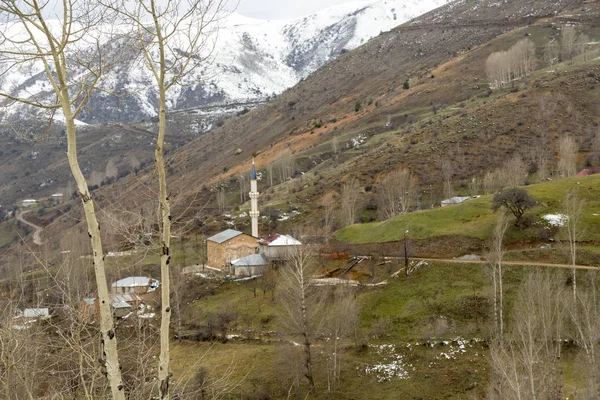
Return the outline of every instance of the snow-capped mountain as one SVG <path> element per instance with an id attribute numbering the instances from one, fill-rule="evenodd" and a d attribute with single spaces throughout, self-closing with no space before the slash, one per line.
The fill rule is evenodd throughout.
<path id="1" fill-rule="evenodd" d="M 233 13 L 224 20 L 218 34 L 214 55 L 210 64 L 195 69 L 186 78 L 186 85 L 173 87 L 168 94 L 168 108 L 172 110 L 209 107 L 212 114 L 221 106 L 226 106 L 230 112 L 232 106 L 263 101 L 268 97 L 280 93 L 345 51 L 353 49 L 375 36 L 415 17 L 445 4 L 451 0 L 379 0 L 370 2 L 358 1 L 335 6 L 305 17 L 293 20 L 257 20 Z M 89 105 L 79 114 L 79 119 L 86 123 L 124 122 L 141 120 L 156 115 L 157 97 L 150 72 L 144 67 L 143 58 L 129 48 L 130 56 L 105 74 L 100 83 L 102 91 L 98 91 L 91 97 Z M 22 97 L 51 98 L 51 89 L 40 63 L 33 62 L 10 67 L 7 74 L 0 74 L 0 90 Z M 0 119 L 16 119 L 35 112 L 25 105 L 12 104 L 0 109 Z M 116 46 L 113 40 L 104 46 Z M 0 59 L 0 73 L 4 69 Z"/>

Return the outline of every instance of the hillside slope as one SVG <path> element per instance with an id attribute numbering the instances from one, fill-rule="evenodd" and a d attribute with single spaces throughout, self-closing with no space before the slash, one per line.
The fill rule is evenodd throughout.
<path id="1" fill-rule="evenodd" d="M 176 224 L 188 230 L 198 229 L 206 234 L 222 228 L 224 223 L 211 224 L 214 216 L 219 220 L 214 188 L 218 186 L 226 187 L 228 209 L 240 206 L 238 176 L 247 171 L 252 152 L 259 152 L 257 163 L 264 177 L 259 186 L 262 208 L 300 209 L 299 220 L 320 224 L 321 215 L 315 210 L 321 198 L 329 193 L 339 193 L 343 182 L 355 176 L 360 184 L 359 215 L 372 206 L 381 175 L 400 166 L 408 166 L 418 177 L 424 201 L 435 203 L 441 196 L 441 160 L 449 157 L 453 164 L 452 178 L 458 191 L 465 187 L 467 180 L 497 166 L 517 151 L 535 168 L 532 151 L 544 135 L 552 150 L 561 133 L 572 134 L 579 140 L 583 158 L 590 147 L 590 136 L 600 104 L 597 88 L 600 71 L 597 60 L 562 66 L 556 73 L 547 73 L 543 59 L 543 47 L 550 38 L 559 38 L 561 24 L 576 21 L 593 38 L 600 37 L 600 33 L 592 23 L 599 14 L 598 3 L 587 3 L 584 12 L 580 1 L 508 1 L 500 8 L 493 2 L 458 1 L 417 19 L 377 38 L 332 62 L 268 103 L 246 114 L 236 117 L 172 154 L 168 162 L 170 189 L 175 200 Z M 536 43 L 540 69 L 510 90 L 489 91 L 484 70 L 485 59 L 491 52 L 505 49 L 526 36 Z M 118 213 L 120 209 L 137 209 L 153 200 L 151 176 L 149 172 L 128 177 L 102 191 L 100 204 L 105 211 Z M 291 180 L 282 180 L 276 176 L 271 188 L 266 167 L 281 159 L 293 159 L 295 165 Z M 554 104 L 552 108 L 567 110 L 553 115 L 550 129 L 540 130 L 536 118 L 542 99 Z M 248 221 L 242 218 L 233 224 L 243 230 Z M 60 224 L 49 228 L 49 235 L 65 227 Z M 371 211 L 362 217 L 374 218 Z"/>

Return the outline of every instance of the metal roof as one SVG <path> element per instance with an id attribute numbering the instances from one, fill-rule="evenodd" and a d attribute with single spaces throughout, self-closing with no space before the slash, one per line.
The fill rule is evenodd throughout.
<path id="1" fill-rule="evenodd" d="M 274 246 L 294 246 L 301 245 L 302 243 L 289 235 L 282 235 L 275 233 L 259 241 L 259 245 Z"/>
<path id="2" fill-rule="evenodd" d="M 208 238 L 207 240 L 210 241 L 218 243 L 222 243 L 229 240 L 242 234 L 243 233 L 236 230 L 231 229 L 227 229 L 227 230 L 221 232 Z"/>
<path id="3" fill-rule="evenodd" d="M 233 266 L 262 266 L 268 264 L 268 259 L 262 254 L 254 254 L 234 260 L 231 262 Z"/>
<path id="4" fill-rule="evenodd" d="M 112 287 L 138 287 L 149 286 L 151 281 L 151 277 L 144 277 L 138 276 L 136 277 L 130 277 L 122 279 L 113 283 L 112 282 Z"/>
<path id="5" fill-rule="evenodd" d="M 34 318 L 44 318 L 49 317 L 50 313 L 49 312 L 49 308 L 25 308 L 22 312 L 20 311 L 17 312 L 17 317 Z"/>
<path id="6" fill-rule="evenodd" d="M 456 196 L 458 197 L 453 197 L 442 201 L 443 204 L 459 204 L 471 198 L 468 196 Z"/>

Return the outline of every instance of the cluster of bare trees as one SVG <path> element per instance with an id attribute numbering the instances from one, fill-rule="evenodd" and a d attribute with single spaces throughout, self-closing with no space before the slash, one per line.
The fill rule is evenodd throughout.
<path id="1" fill-rule="evenodd" d="M 356 336 L 356 332 L 358 320 L 358 308 L 352 288 L 344 286 L 329 288 L 315 285 L 313 280 L 318 268 L 312 253 L 302 247 L 289 252 L 285 268 L 281 268 L 278 290 L 282 307 L 281 318 L 284 327 L 292 342 L 299 339 L 303 350 L 302 363 L 302 368 L 293 368 L 297 372 L 301 371 L 308 384 L 310 394 L 316 394 L 315 375 L 315 358 L 314 345 L 318 336 L 326 338 L 325 360 L 328 391 L 334 392 L 340 389 L 340 379 L 344 349 L 348 347 L 346 342 Z M 292 382 L 292 387 L 299 387 L 297 379 Z"/>
<path id="2" fill-rule="evenodd" d="M 557 167 L 559 176 L 564 177 L 570 177 L 576 175 L 577 171 L 577 158 L 579 147 L 577 143 L 573 137 L 569 136 L 565 136 L 560 139 L 558 144 L 559 152 L 559 158 Z"/>
<path id="3" fill-rule="evenodd" d="M 353 225 L 356 221 L 356 204 L 358 199 L 359 193 L 359 186 L 358 181 L 354 178 L 353 178 L 346 182 L 342 185 L 341 200 L 341 221 L 344 226 Z"/>
<path id="4" fill-rule="evenodd" d="M 381 182 L 378 189 L 378 209 L 384 219 L 391 218 L 402 213 L 408 212 L 415 198 L 416 184 L 416 179 L 408 169 L 404 168 L 392 172 L 385 176 Z"/>
<path id="5" fill-rule="evenodd" d="M 42 66 L 54 94 L 49 100 L 26 97 L 16 97 L 9 93 L 0 94 L 10 101 L 19 102 L 48 111 L 52 119 L 57 112 L 64 117 L 68 146 L 67 156 L 82 202 L 92 249 L 100 311 L 101 348 L 98 367 L 105 370 L 114 399 L 123 399 L 125 395 L 114 324 L 110 309 L 104 262 L 104 251 L 93 200 L 86 180 L 80 168 L 77 152 L 75 120 L 106 71 L 119 62 L 123 52 L 100 45 L 100 35 L 106 35 L 105 28 L 118 21 L 131 28 L 130 32 L 120 33 L 128 38 L 128 45 L 138 49 L 144 60 L 144 65 L 154 78 L 158 101 L 159 130 L 157 135 L 155 157 L 158 179 L 158 201 L 160 213 L 162 306 L 161 317 L 161 348 L 158 370 L 160 398 L 169 398 L 169 357 L 170 291 L 169 278 L 171 217 L 163 151 L 166 129 L 166 94 L 169 89 L 184 82 L 193 66 L 207 61 L 215 37 L 210 35 L 216 26 L 225 2 L 221 0 L 170 1 L 159 6 L 154 0 L 89 2 L 85 1 L 72 2 L 65 0 L 60 3 L 61 16 L 57 23 L 47 21 L 45 16 L 54 14 L 54 3 L 24 2 L 0 2 L 0 18 L 18 29 L 0 33 L 3 48 L 0 52 L 0 67 L 5 68 L 33 62 Z M 106 175 L 113 175 L 116 169 L 108 163 Z"/>
<path id="6" fill-rule="evenodd" d="M 535 69 L 536 61 L 534 43 L 528 39 L 522 39 L 506 51 L 495 52 L 490 55 L 486 61 L 486 71 L 490 84 L 491 88 L 501 88 L 513 81 L 521 79 L 529 74 Z"/>
<path id="7" fill-rule="evenodd" d="M 525 184 L 528 174 L 528 167 L 521 157 L 521 156 L 517 154 L 504 163 L 503 167 L 495 170 L 486 172 L 483 179 L 483 186 L 486 193 L 491 194 L 496 192 L 504 188 L 514 188 Z"/>
<path id="8" fill-rule="evenodd" d="M 560 40 L 562 60 L 567 61 L 572 65 L 574 61 L 574 57 L 581 54 L 584 62 L 587 61 L 589 50 L 590 37 L 584 33 L 577 34 L 575 27 L 568 25 L 562 27 L 561 42 Z"/>

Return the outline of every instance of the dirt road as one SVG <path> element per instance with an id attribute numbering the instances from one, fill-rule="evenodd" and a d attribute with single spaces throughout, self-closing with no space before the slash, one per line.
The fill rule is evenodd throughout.
<path id="1" fill-rule="evenodd" d="M 569 264 L 562 264 L 544 263 L 532 261 L 503 261 L 501 265 L 514 266 L 537 266 L 559 268 L 564 268 L 573 269 L 571 268 L 586 270 L 598 270 L 600 267 L 593 266 L 589 266 L 577 265 L 573 266 Z M 440 262 L 462 264 L 486 264 L 487 261 L 460 260 L 458 259 L 443 259 L 421 258 L 410 258 L 416 260 L 421 260 L 431 262 Z"/>
<path id="2" fill-rule="evenodd" d="M 42 245 L 41 234 L 43 228 L 32 223 L 24 219 L 23 216 L 24 215 L 32 211 L 33 210 L 29 210 L 29 211 L 22 212 L 17 214 L 17 219 L 23 223 L 34 228 L 33 240 L 34 244 L 38 245 Z"/>

